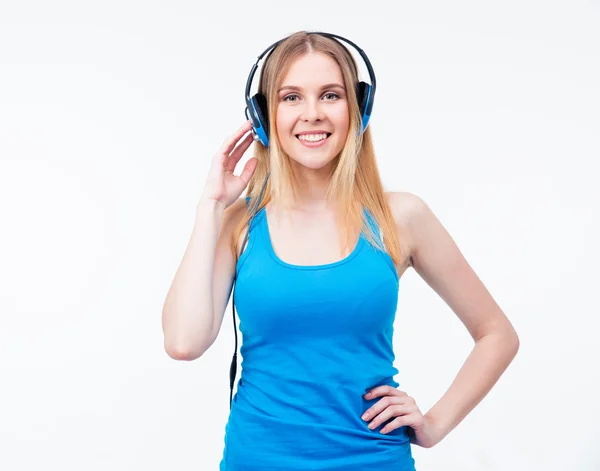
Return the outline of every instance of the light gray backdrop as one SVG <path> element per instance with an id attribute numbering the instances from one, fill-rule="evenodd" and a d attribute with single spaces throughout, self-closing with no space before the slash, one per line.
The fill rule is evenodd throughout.
<path id="1" fill-rule="evenodd" d="M 176 362 L 165 354 L 161 326 L 161 306 L 189 239 L 197 203 L 213 153 L 244 121 L 244 88 L 250 68 L 264 47 L 299 29 L 330 31 L 352 39 L 366 51 L 375 68 L 378 86 L 371 125 L 380 168 L 387 191 L 411 191 L 425 200 L 450 232 L 468 260 L 517 329 L 522 343 L 517 358 L 490 394 L 443 442 L 429 450 L 413 447 L 418 470 L 457 471 L 600 470 L 599 434 L 598 253 L 600 200 L 597 184 L 600 152 L 600 7 L 597 1 L 405 2 L 257 2 L 127 1 L 80 2 L 4 1 L 0 6 L 0 436 L 0 468 L 13 471 L 47 469 L 66 471 L 217 470 L 229 407 L 229 368 L 234 342 L 230 305 L 217 343 L 197 362 Z M 412 269 L 402 277 L 394 340 L 399 382 L 425 413 L 446 390 L 473 345 L 469 335 L 453 313 Z M 247 152 L 236 174 L 251 155 Z"/>

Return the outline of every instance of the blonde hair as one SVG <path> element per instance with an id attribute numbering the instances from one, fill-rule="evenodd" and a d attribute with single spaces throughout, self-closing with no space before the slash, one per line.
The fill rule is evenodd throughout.
<path id="1" fill-rule="evenodd" d="M 369 126 L 363 133 L 358 133 L 363 125 L 356 94 L 356 86 L 359 81 L 357 65 L 347 48 L 334 39 L 305 31 L 300 31 L 289 36 L 278 44 L 267 56 L 260 75 L 258 92 L 264 95 L 267 100 L 269 127 L 269 148 L 256 140 L 254 148 L 254 157 L 258 160 L 256 169 L 248 184 L 246 195 L 251 198 L 252 208 L 257 199 L 267 174 L 271 172 L 256 213 L 265 207 L 271 200 L 276 201 L 284 208 L 290 208 L 295 195 L 294 174 L 287 154 L 283 151 L 277 138 L 276 119 L 277 91 L 288 69 L 297 58 L 312 52 L 322 53 L 332 58 L 340 67 L 347 92 L 350 119 L 348 135 L 343 150 L 336 156 L 326 196 L 327 202 L 335 201 L 336 206 L 344 209 L 337 216 L 342 254 L 345 248 L 351 249 L 352 235 L 362 232 L 370 243 L 388 254 L 397 266 L 401 264 L 402 256 L 395 221 L 385 195 L 377 165 Z M 240 249 L 239 240 L 241 233 L 247 226 L 252 215 L 247 211 L 234 231 L 231 248 L 236 259 Z M 365 223 L 363 207 L 367 209 L 381 231 L 383 246 L 375 236 L 370 225 Z M 362 231 L 363 227 L 367 227 L 367 232 Z"/>

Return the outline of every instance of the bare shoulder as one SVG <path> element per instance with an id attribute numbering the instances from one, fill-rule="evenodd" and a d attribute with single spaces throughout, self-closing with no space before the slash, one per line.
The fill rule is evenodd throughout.
<path id="1" fill-rule="evenodd" d="M 496 332 L 506 333 L 515 351 L 519 348 L 519 341 L 512 325 L 478 276 L 465 258 L 455 241 L 438 217 L 424 200 L 413 194 L 401 193 L 391 193 L 388 197 L 399 224 L 407 228 L 410 235 L 412 267 L 421 277 L 447 304 L 464 324 L 475 341 L 486 335 Z"/>
<path id="2" fill-rule="evenodd" d="M 239 197 L 236 201 L 231 204 L 224 212 L 229 212 L 229 217 L 239 222 L 246 210 L 246 202 L 245 197 Z"/>
<path id="3" fill-rule="evenodd" d="M 396 224 L 398 231 L 402 236 L 402 245 L 407 254 L 407 266 L 413 266 L 413 255 L 415 248 L 415 242 L 417 238 L 417 223 L 426 206 L 425 202 L 419 197 L 412 193 L 403 191 L 397 192 L 386 192 L 385 194 Z"/>
<path id="4" fill-rule="evenodd" d="M 235 201 L 228 207 L 227 207 L 223 213 L 222 221 L 222 225 L 228 227 L 226 228 L 231 229 L 237 225 L 243 216 L 245 212 L 246 206 L 244 197 L 240 197 Z"/>
<path id="5" fill-rule="evenodd" d="M 387 199 L 397 224 L 407 229 L 414 225 L 415 221 L 426 205 L 424 201 L 418 196 L 413 193 L 402 191 L 398 192 L 385 192 Z"/>
<path id="6" fill-rule="evenodd" d="M 218 241 L 218 245 L 224 247 L 230 247 L 233 240 L 233 234 L 236 228 L 243 217 L 245 212 L 245 198 L 239 198 L 235 201 L 224 210 L 220 220 L 220 224 Z"/>
<path id="7" fill-rule="evenodd" d="M 241 197 L 230 206 L 227 209 L 223 217 L 223 225 L 227 227 L 227 233 L 228 243 L 233 242 L 234 233 L 235 229 L 244 217 L 248 210 L 245 197 Z M 246 235 L 246 231 L 242 230 L 238 235 L 237 245 L 238 249 L 237 258 L 241 256 L 242 245 Z"/>

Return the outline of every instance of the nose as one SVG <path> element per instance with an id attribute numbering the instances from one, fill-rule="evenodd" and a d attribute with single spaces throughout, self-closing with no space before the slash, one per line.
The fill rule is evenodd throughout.
<path id="1" fill-rule="evenodd" d="M 324 114 L 321 107 L 322 105 L 318 98 L 317 99 L 311 98 L 306 99 L 306 105 L 303 110 L 302 119 L 306 121 L 315 121 L 324 119 Z"/>

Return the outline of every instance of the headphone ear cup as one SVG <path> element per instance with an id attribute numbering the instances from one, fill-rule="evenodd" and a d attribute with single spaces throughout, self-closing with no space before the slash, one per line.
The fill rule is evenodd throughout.
<path id="1" fill-rule="evenodd" d="M 368 125 L 373 106 L 372 86 L 364 81 L 360 81 L 357 85 L 356 91 L 358 104 L 362 120 L 363 130 L 364 131 Z"/>
<path id="2" fill-rule="evenodd" d="M 363 81 L 362 81 L 357 84 L 356 93 L 361 116 L 364 116 L 367 105 L 367 101 L 369 94 L 369 89 L 370 85 Z"/>
<path id="3" fill-rule="evenodd" d="M 263 145 L 268 146 L 269 127 L 268 116 L 268 112 L 267 101 L 265 96 L 261 94 L 255 94 L 250 100 L 254 108 L 256 116 L 259 122 L 259 126 L 255 126 L 257 134 L 259 138 Z"/>

